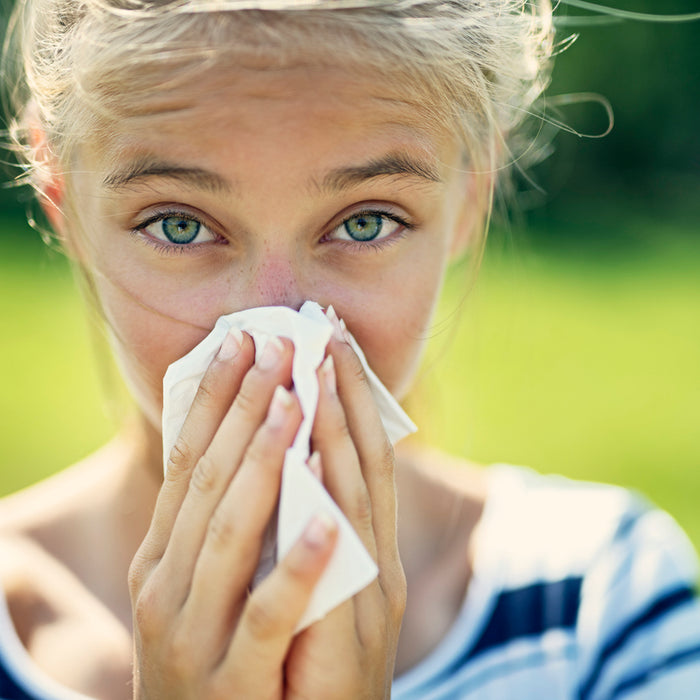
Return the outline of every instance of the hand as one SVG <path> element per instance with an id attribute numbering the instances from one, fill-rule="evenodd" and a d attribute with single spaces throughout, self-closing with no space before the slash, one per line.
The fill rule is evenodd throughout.
<path id="1" fill-rule="evenodd" d="M 265 531 L 276 506 L 285 451 L 291 445 L 302 418 L 296 398 L 290 393 L 292 348 L 278 341 L 269 343 L 260 361 L 253 365 L 254 349 L 250 336 L 229 334 L 221 352 L 208 368 L 170 458 L 150 528 L 130 567 L 129 582 L 134 618 L 134 697 L 138 700 L 215 700 L 226 698 L 285 698 L 284 666 L 296 626 L 307 605 L 309 597 L 332 552 L 336 532 L 333 524 L 321 518 L 311 523 L 300 540 L 252 594 L 248 588 L 258 563 Z M 347 634 L 344 614 L 339 632 Z"/>
<path id="2" fill-rule="evenodd" d="M 351 523 L 379 567 L 379 576 L 372 584 L 296 637 L 289 651 L 286 666 L 287 699 L 325 698 L 324 700 L 389 698 L 401 622 L 406 602 L 406 583 L 398 552 L 393 450 L 385 432 L 361 363 L 348 343 L 334 337 L 329 346 L 329 355 L 319 371 L 320 396 L 312 437 L 313 449 L 320 451 L 324 484 Z"/>

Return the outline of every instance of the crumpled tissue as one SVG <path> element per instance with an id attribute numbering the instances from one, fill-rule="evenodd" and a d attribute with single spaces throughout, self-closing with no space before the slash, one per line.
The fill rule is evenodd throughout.
<path id="1" fill-rule="evenodd" d="M 283 306 L 252 308 L 220 317 L 209 335 L 191 351 L 168 368 L 163 380 L 163 451 L 165 464 L 182 427 L 203 375 L 218 351 L 229 329 L 235 327 L 252 335 L 258 357 L 269 337 L 274 336 L 289 338 L 295 346 L 292 373 L 294 388 L 303 412 L 303 419 L 293 444 L 287 451 L 283 469 L 276 528 L 271 524 L 256 578 L 256 582 L 270 570 L 278 558 L 283 558 L 315 514 L 326 511 L 338 523 L 338 538 L 333 555 L 314 591 L 309 604 L 298 626 L 299 631 L 326 615 L 329 611 L 367 586 L 378 575 L 377 567 L 343 513 L 306 465 L 310 452 L 310 436 L 318 400 L 319 389 L 316 371 L 324 359 L 326 347 L 333 333 L 333 327 L 320 305 L 307 301 L 298 312 Z M 369 367 L 362 351 L 354 340 L 349 339 L 365 370 L 386 432 L 393 444 L 417 428 Z"/>

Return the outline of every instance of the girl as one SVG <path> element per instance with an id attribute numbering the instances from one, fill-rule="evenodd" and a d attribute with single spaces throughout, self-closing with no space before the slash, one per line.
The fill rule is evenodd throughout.
<path id="1" fill-rule="evenodd" d="M 696 569 L 690 546 L 671 520 L 620 489 L 554 480 L 505 466 L 482 471 L 436 451 L 409 444 L 392 449 L 348 332 L 353 334 L 380 380 L 400 400 L 409 390 L 447 264 L 467 251 L 478 258 L 497 176 L 511 159 L 518 125 L 545 85 L 551 46 L 551 8 L 547 1 L 327 0 L 25 0 L 17 12 L 21 57 L 14 132 L 53 228 L 89 285 L 138 408 L 138 419 L 121 437 L 79 465 L 2 503 L 1 698 L 195 699 L 244 698 L 693 698 L 700 686 L 700 610 L 694 592 Z M 268 524 L 275 511 L 283 459 L 303 418 L 291 380 L 292 344 L 273 338 L 256 360 L 251 336 L 230 331 L 208 368 L 163 473 L 160 428 L 163 377 L 168 366 L 200 342 L 221 315 L 265 305 L 298 308 L 309 299 L 325 308 L 336 330 L 318 372 L 319 392 L 310 465 L 356 531 L 380 571 L 371 584 L 304 631 L 296 627 L 336 544 L 338 522 L 321 510 L 261 584 L 251 587 Z"/>

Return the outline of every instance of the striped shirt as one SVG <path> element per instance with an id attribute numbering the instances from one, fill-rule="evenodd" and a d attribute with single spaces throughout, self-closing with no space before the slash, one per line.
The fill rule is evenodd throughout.
<path id="1" fill-rule="evenodd" d="M 489 469 L 489 495 L 479 528 L 472 580 L 458 617 L 440 644 L 420 663 L 394 681 L 393 700 L 700 700 L 700 604 L 694 591 L 698 573 L 695 552 L 673 519 L 624 489 L 542 476 L 520 467 L 498 466 Z M 83 696 L 60 687 L 37 670 L 19 642 L 0 595 L 0 700 L 88 700 Z"/>
<path id="2" fill-rule="evenodd" d="M 427 658 L 394 681 L 392 698 L 400 700 L 700 700 L 700 604 L 696 596 L 697 566 L 695 551 L 672 518 L 625 489 L 540 475 L 522 468 L 499 466 L 490 468 L 488 499 L 477 536 L 473 577 L 459 616 L 445 637 Z"/>

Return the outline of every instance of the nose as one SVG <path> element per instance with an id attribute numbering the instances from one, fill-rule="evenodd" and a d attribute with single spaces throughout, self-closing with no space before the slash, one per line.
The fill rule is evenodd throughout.
<path id="1" fill-rule="evenodd" d="M 298 310 L 307 298 L 308 289 L 305 283 L 303 267 L 289 255 L 268 252 L 262 255 L 256 264 L 252 265 L 246 293 L 248 307 L 259 306 L 285 306 Z"/>

